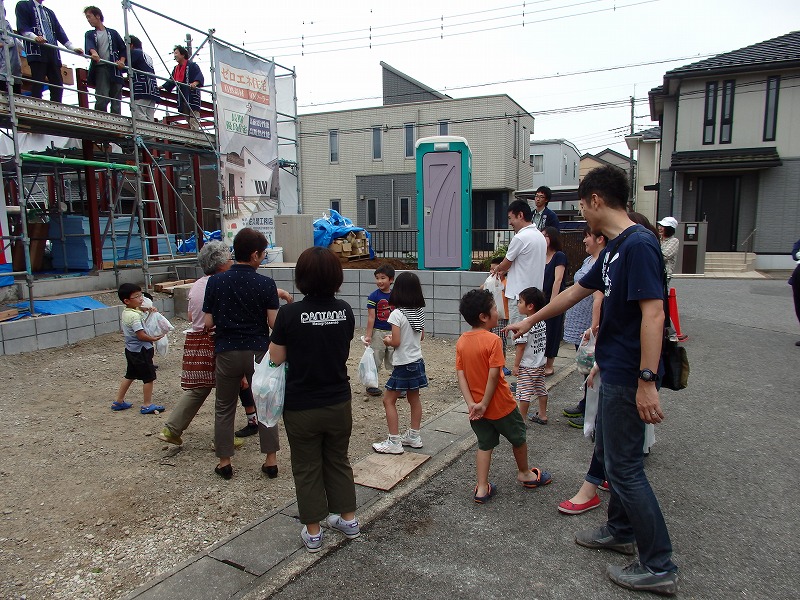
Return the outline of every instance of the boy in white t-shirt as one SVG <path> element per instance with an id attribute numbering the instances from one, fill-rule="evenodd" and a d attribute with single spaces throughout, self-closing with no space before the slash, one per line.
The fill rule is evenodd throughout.
<path id="1" fill-rule="evenodd" d="M 547 408 L 548 396 L 545 381 L 545 365 L 546 327 L 545 322 L 541 321 L 532 328 L 528 335 L 526 344 L 517 344 L 513 374 L 517 376 L 516 397 L 520 413 L 524 416 L 528 414 L 531 397 L 537 397 L 539 404 L 538 414 L 527 417 L 533 422 L 543 425 L 548 423 L 546 412 Z M 546 302 L 543 292 L 534 286 L 521 290 L 517 304 L 520 314 L 525 316 L 532 315 L 545 306 Z"/>

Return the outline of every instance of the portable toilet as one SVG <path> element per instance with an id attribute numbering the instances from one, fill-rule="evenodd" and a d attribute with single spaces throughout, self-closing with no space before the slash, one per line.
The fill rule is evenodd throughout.
<path id="1" fill-rule="evenodd" d="M 458 269 L 469 270 L 471 266 L 471 199 L 472 193 L 471 170 L 471 152 L 466 139 L 455 136 L 436 136 L 418 139 L 416 143 L 416 174 L 418 230 L 418 269 Z"/>

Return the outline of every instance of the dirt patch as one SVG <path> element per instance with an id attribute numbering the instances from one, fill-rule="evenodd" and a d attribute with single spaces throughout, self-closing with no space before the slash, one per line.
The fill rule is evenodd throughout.
<path id="1" fill-rule="evenodd" d="M 155 437 L 181 394 L 179 382 L 183 332 L 188 322 L 175 318 L 169 354 L 160 360 L 153 400 L 168 407 L 165 415 L 140 415 L 141 385 L 136 382 L 127 395 L 135 409 L 116 413 L 109 409 L 125 366 L 121 334 L 110 334 L 63 348 L 0 357 L 6 388 L 0 399 L 5 428 L 0 443 L 4 459 L 0 468 L 0 598 L 117 598 L 275 508 L 294 500 L 288 445 L 282 433 L 278 479 L 269 480 L 259 472 L 263 460 L 256 438 L 250 437 L 234 459 L 235 476 L 226 483 L 212 472 L 216 462 L 211 446 L 213 431 L 213 397 L 207 402 L 185 434 L 182 449 L 161 442 Z M 426 337 L 422 345 L 431 386 L 421 393 L 425 418 L 435 415 L 460 398 L 454 371 L 454 341 Z M 368 398 L 354 379 L 354 425 L 350 451 L 353 462 L 371 453 L 370 445 L 387 434 L 381 399 Z M 348 365 L 353 378 L 363 350 L 357 330 Z M 407 404 L 400 403 L 401 424 L 409 422 Z M 236 428 L 245 424 L 241 408 Z"/>

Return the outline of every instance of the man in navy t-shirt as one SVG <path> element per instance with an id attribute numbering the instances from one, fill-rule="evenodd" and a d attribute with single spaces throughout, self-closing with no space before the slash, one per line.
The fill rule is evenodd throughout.
<path id="1" fill-rule="evenodd" d="M 601 167 L 589 172 L 579 186 L 580 208 L 593 231 L 603 231 L 609 241 L 590 272 L 544 308 L 521 322 L 506 327 L 517 335 L 527 332 L 533 324 L 560 314 L 596 290 L 605 292 L 596 350 L 596 362 L 602 380 L 596 427 L 596 456 L 604 465 L 611 492 L 607 522 L 600 527 L 578 532 L 575 537 L 576 543 L 586 547 L 612 550 L 634 555 L 638 544 L 639 559 L 627 567 L 608 566 L 609 579 L 625 588 L 671 595 L 677 593 L 677 567 L 672 561 L 671 542 L 661 510 L 644 472 L 643 451 L 645 423 L 660 423 L 664 419 L 657 388 L 661 370 L 660 357 L 664 318 L 664 270 L 658 240 L 644 228 L 631 222 L 627 214 L 628 182 L 623 172 L 611 167 Z"/>

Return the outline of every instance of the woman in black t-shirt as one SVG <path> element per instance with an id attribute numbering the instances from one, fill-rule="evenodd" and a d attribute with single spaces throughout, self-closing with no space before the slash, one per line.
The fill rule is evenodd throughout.
<path id="1" fill-rule="evenodd" d="M 343 271 L 338 257 L 327 248 L 312 247 L 300 254 L 295 269 L 295 285 L 305 296 L 301 301 L 282 307 L 276 317 L 269 351 L 271 360 L 277 364 L 287 362 L 284 414 L 284 425 L 291 451 L 291 459 L 300 519 L 304 526 L 300 535 L 310 553 L 321 549 L 323 533 L 319 523 L 325 518 L 329 526 L 352 538 L 360 536 L 359 524 L 355 516 L 356 500 L 352 469 L 347 455 L 352 427 L 351 391 L 346 363 L 354 334 L 355 320 L 350 305 L 334 296 L 343 282 Z"/>

